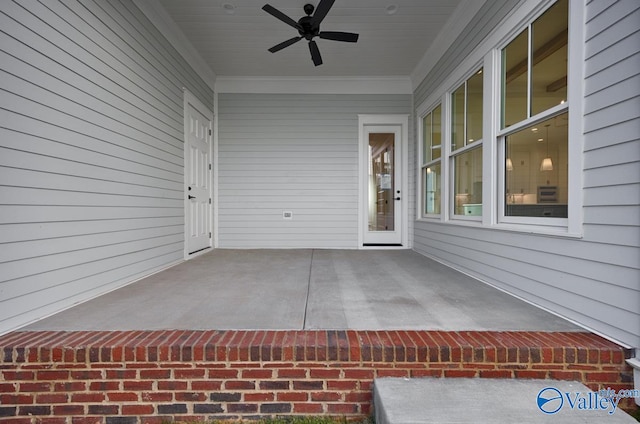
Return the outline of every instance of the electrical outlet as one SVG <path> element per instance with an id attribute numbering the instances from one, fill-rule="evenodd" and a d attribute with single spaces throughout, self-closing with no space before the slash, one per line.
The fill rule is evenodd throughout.
<path id="1" fill-rule="evenodd" d="M 283 211 L 282 215 L 284 220 L 292 220 L 293 218 L 293 212 L 291 211 Z"/>

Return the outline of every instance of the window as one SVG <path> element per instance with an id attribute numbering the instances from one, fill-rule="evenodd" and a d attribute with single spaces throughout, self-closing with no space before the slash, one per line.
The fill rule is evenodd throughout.
<path id="1" fill-rule="evenodd" d="M 527 216 L 567 218 L 567 200 L 568 134 L 568 117 L 565 113 L 513 133 L 506 137 L 506 192 L 505 215 L 510 216 Z"/>
<path id="2" fill-rule="evenodd" d="M 502 50 L 502 117 L 501 128 L 503 129 L 543 112 L 567 100 L 568 0 L 560 0 L 524 30 Z"/>
<path id="3" fill-rule="evenodd" d="M 559 0 L 502 49 L 502 65 L 501 134 L 504 138 L 504 217 L 567 218 L 568 192 L 568 110 L 567 95 L 568 25 L 568 0 Z"/>
<path id="4" fill-rule="evenodd" d="M 482 146 L 466 151 L 454 157 L 454 188 L 455 192 L 454 203 L 454 215 L 477 216 L 482 215 Z"/>
<path id="5" fill-rule="evenodd" d="M 442 169 L 441 165 L 442 145 L 442 133 L 441 128 L 442 110 L 441 105 L 438 105 L 423 118 L 422 168 L 423 188 L 424 192 L 422 196 L 423 200 L 423 215 L 437 215 L 441 213 L 441 181 Z"/>
<path id="6" fill-rule="evenodd" d="M 483 70 L 481 69 L 452 93 L 452 126 L 451 149 L 453 151 L 482 139 L 483 103 Z"/>
<path id="7" fill-rule="evenodd" d="M 482 209 L 482 147 L 481 142 L 483 130 L 482 126 L 483 118 L 483 71 L 481 68 L 451 94 L 451 149 L 454 187 L 453 210 L 453 215 L 477 216 L 481 215 Z"/>
<path id="8" fill-rule="evenodd" d="M 582 115 L 570 113 L 570 107 L 580 109 L 582 83 L 567 74 L 572 65 L 572 75 L 580 75 L 584 64 L 583 39 L 583 6 L 576 0 L 523 2 L 494 34 L 479 45 L 424 101 L 416 110 L 420 125 L 419 188 L 418 216 L 442 222 L 532 232 L 579 235 L 582 223 L 580 212 L 581 141 Z M 576 42 L 576 49 L 571 48 L 569 41 Z M 576 5 L 569 14 L 569 3 Z"/>

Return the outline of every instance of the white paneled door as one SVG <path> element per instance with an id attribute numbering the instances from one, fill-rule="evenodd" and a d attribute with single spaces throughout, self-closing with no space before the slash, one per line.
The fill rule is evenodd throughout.
<path id="1" fill-rule="evenodd" d="M 190 96 L 186 94 L 185 101 L 185 153 L 186 197 L 186 254 L 191 255 L 212 247 L 212 218 L 211 179 L 212 124 L 211 113 Z"/>

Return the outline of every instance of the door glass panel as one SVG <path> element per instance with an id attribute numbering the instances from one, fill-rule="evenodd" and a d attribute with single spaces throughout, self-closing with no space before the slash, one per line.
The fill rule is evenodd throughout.
<path id="1" fill-rule="evenodd" d="M 369 182 L 368 186 L 369 190 L 368 200 L 368 227 L 369 231 L 394 231 L 394 210 L 395 202 L 394 198 L 395 182 L 394 174 L 395 138 L 395 133 L 369 133 L 369 174 L 368 178 Z"/>

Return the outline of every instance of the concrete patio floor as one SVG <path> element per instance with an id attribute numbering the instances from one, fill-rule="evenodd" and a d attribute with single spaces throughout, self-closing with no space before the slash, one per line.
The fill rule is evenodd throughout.
<path id="1" fill-rule="evenodd" d="M 585 331 L 573 324 L 409 250 L 376 251 L 303 249 L 299 250 L 232 250 L 218 249 L 206 254 L 32 324 L 22 330 L 146 330 L 179 329 L 202 330 L 213 329 L 292 330 L 311 329 L 491 331 Z"/>

